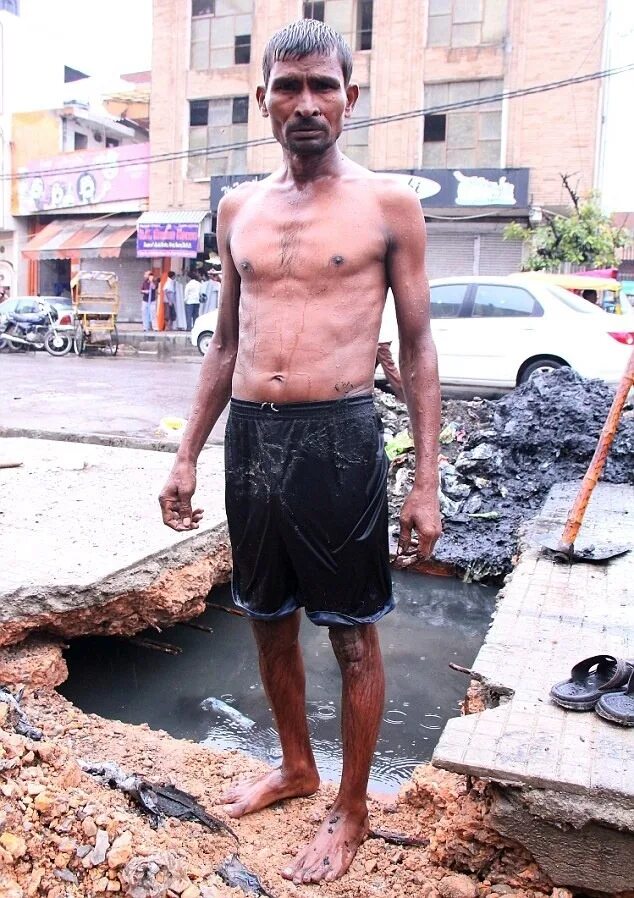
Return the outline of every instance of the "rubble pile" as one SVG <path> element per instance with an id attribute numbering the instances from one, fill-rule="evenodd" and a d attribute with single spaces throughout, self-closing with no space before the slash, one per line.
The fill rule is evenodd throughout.
<path id="1" fill-rule="evenodd" d="M 439 451 L 440 499 L 444 531 L 434 553 L 435 560 L 457 569 L 466 579 L 496 582 L 510 571 L 517 546 L 520 525 L 535 514 L 553 483 L 581 480 L 590 462 L 615 392 L 602 381 L 584 379 L 568 367 L 537 376 L 499 400 L 444 401 Z M 613 483 L 634 483 L 634 415 L 631 406 L 625 410 L 601 479 Z M 397 533 L 400 506 L 413 481 L 414 450 L 406 450 L 392 459 L 388 483 L 391 533 Z M 377 390 L 374 397 L 386 431 L 388 452 L 391 438 L 410 428 L 406 408 L 392 396 Z"/>
<path id="2" fill-rule="evenodd" d="M 300 898 L 315 895 L 315 886 L 296 886 L 283 880 L 278 872 L 311 836 L 335 798 L 335 786 L 325 784 L 314 797 L 287 802 L 231 823 L 238 839 L 185 819 L 167 818 L 154 830 L 147 817 L 119 788 L 109 788 L 81 769 L 81 758 L 104 764 L 107 760 L 155 780 L 170 781 L 191 793 L 210 811 L 221 794 L 239 778 L 261 772 L 264 766 L 236 752 L 215 754 L 202 746 L 172 738 L 165 734 L 84 714 L 52 690 L 40 690 L 23 696 L 24 713 L 44 734 L 40 740 L 16 734 L 8 714 L 0 726 L 0 895 L 4 898 L 80 898 L 114 894 L 138 898 L 240 898 L 255 881 L 262 887 L 251 894 L 269 894 L 278 898 Z M 403 833 L 423 841 L 422 845 L 398 847 L 376 837 L 366 840 L 345 879 L 328 885 L 327 894 L 344 898 L 379 895 L 389 898 L 492 898 L 503 894 L 513 898 L 571 898 L 571 893 L 556 889 L 537 871 L 528 854 L 488 827 L 485 787 L 468 788 L 465 778 L 422 766 L 397 800 L 370 802 L 371 826 L 376 830 Z"/>

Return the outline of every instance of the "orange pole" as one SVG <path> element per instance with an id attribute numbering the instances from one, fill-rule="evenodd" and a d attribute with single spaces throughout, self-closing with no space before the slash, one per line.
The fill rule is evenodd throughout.
<path id="1" fill-rule="evenodd" d="M 634 350 L 633 348 L 628 364 L 618 387 L 592 459 L 578 492 L 575 502 L 571 510 L 563 532 L 559 547 L 560 551 L 569 553 L 577 536 L 593 491 L 601 475 L 622 414 L 622 410 L 630 390 L 634 384 Z"/>

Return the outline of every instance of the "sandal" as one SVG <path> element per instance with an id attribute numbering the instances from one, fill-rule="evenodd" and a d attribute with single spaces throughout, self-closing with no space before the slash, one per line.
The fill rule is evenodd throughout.
<path id="1" fill-rule="evenodd" d="M 570 678 L 554 685 L 549 693 L 554 703 L 568 710 L 585 711 L 592 710 L 607 691 L 613 693 L 629 681 L 633 682 L 631 676 L 634 671 L 634 665 L 630 662 L 604 653 L 582 660 L 572 668 Z"/>
<path id="2" fill-rule="evenodd" d="M 621 691 L 611 692 L 602 696 L 595 707 L 595 711 L 602 717 L 607 720 L 622 726 L 634 727 L 634 670 L 633 670 L 627 683 Z"/>

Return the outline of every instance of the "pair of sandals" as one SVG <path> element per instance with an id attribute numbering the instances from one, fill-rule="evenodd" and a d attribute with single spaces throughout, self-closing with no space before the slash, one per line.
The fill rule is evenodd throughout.
<path id="1" fill-rule="evenodd" d="M 604 719 L 621 726 L 634 727 L 634 661 L 621 659 L 611 655 L 601 654 L 582 660 L 572 668 L 570 678 L 554 685 L 549 693 L 554 703 L 568 710 L 581 711 L 593 710 Z"/>

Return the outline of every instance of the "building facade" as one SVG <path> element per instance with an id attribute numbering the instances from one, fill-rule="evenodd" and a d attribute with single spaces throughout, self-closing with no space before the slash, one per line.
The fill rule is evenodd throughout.
<path id="1" fill-rule="evenodd" d="M 596 184 L 602 81 L 596 80 L 509 99 L 502 94 L 600 71 L 604 52 L 605 0 L 360 0 L 154 0 L 153 78 L 151 108 L 153 157 L 170 154 L 166 161 L 153 161 L 150 177 L 150 210 L 214 210 L 219 194 L 237 180 L 271 172 L 281 159 L 278 146 L 264 140 L 270 136 L 269 123 L 260 114 L 253 94 L 261 79 L 261 58 L 267 39 L 278 27 L 303 16 L 324 20 L 345 35 L 354 50 L 354 78 L 361 90 L 352 122 L 425 110 L 429 112 L 344 131 L 340 143 L 349 156 L 377 171 L 391 171 L 409 175 L 424 204 L 429 234 L 428 267 L 431 276 L 478 273 L 503 273 L 518 269 L 522 246 L 502 240 L 503 225 L 511 218 L 526 221 L 542 207 L 563 210 L 569 203 L 560 175 L 569 174 L 581 194 Z"/>

